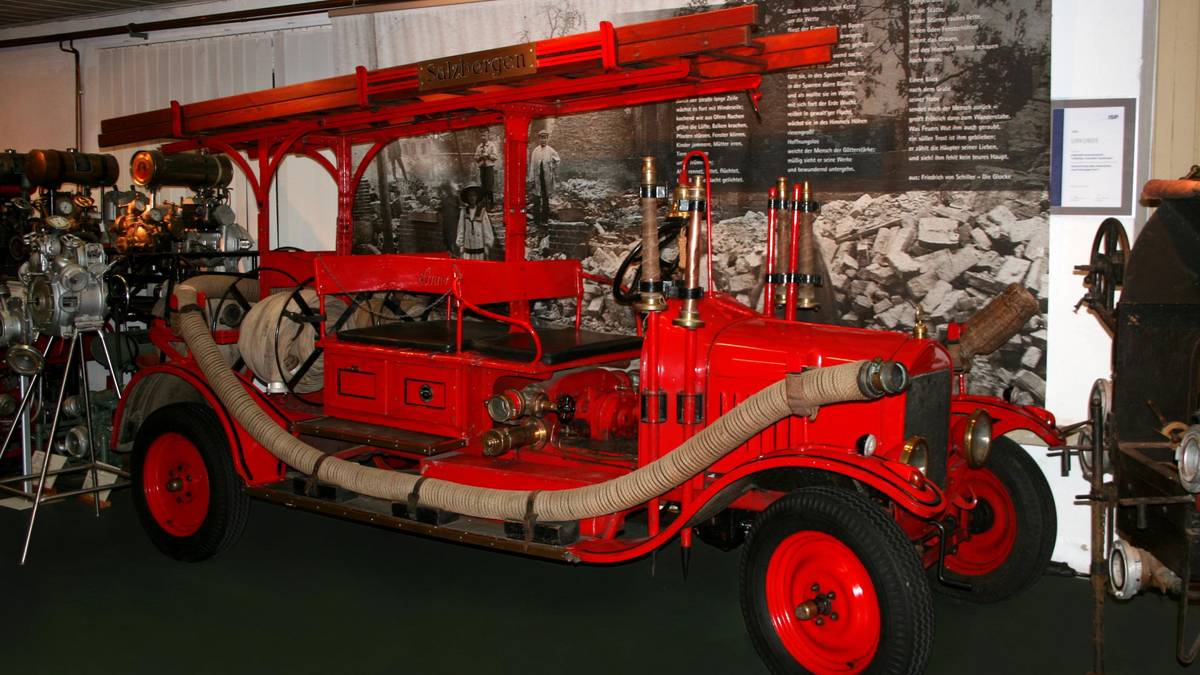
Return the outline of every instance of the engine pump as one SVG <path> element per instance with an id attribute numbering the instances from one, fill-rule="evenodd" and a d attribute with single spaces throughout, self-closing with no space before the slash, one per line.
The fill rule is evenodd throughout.
<path id="1" fill-rule="evenodd" d="M 131 161 L 131 174 L 136 185 L 155 193 L 162 187 L 185 187 L 194 192 L 189 200 L 178 204 L 167 201 L 156 203 L 138 192 L 124 196 L 118 204 L 118 215 L 110 224 L 110 233 L 117 251 L 170 251 L 180 253 L 222 252 L 229 253 L 249 250 L 253 243 L 247 230 L 236 222 L 236 215 L 229 205 L 232 165 L 228 157 L 195 153 L 182 153 L 169 156 L 157 150 L 136 152 Z"/>
<path id="2" fill-rule="evenodd" d="M 46 220 L 49 228 L 29 234 L 25 239 L 30 252 L 29 259 L 20 267 L 19 276 L 24 285 L 28 315 L 34 329 L 44 334 L 59 336 L 71 336 L 79 327 L 93 327 L 103 321 L 106 308 L 108 291 L 104 277 L 107 261 L 103 246 L 98 243 L 88 242 L 66 231 L 68 224 L 66 220 L 52 216 Z"/>

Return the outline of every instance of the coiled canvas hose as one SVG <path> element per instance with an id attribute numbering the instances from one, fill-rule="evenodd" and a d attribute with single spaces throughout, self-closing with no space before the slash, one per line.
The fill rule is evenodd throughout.
<path id="1" fill-rule="evenodd" d="M 241 322 L 238 349 L 246 364 L 256 376 L 267 382 L 285 382 L 291 378 L 315 350 L 317 335 L 313 326 L 296 321 L 284 314 L 285 310 L 294 314 L 300 314 L 302 309 L 291 288 L 271 295 L 254 305 Z M 344 329 L 369 327 L 376 316 L 395 317 L 377 301 L 359 303 L 353 315 L 342 325 Z M 323 357 L 318 357 L 292 388 L 293 392 L 303 394 L 317 391 L 323 387 Z M 348 305 L 338 297 L 330 295 L 325 300 L 326 330 L 331 332 Z M 304 288 L 299 294 L 304 304 L 316 314 L 319 306 L 316 291 Z"/>
<path id="2" fill-rule="evenodd" d="M 484 488 L 435 479 L 424 480 L 419 487 L 419 501 L 421 505 L 464 515 L 492 519 L 521 520 L 532 517 L 545 521 L 569 521 L 609 514 L 638 506 L 687 480 L 770 425 L 792 414 L 813 416 L 821 405 L 876 397 L 903 390 L 907 385 L 907 372 L 896 363 L 859 361 L 790 375 L 754 394 L 664 457 L 621 477 L 595 485 L 562 490 L 537 492 Z M 240 425 L 275 457 L 304 473 L 354 492 L 394 502 L 408 501 L 420 477 L 356 464 L 328 455 L 292 436 L 264 413 L 224 361 L 199 313 L 186 309 L 196 303 L 196 290 L 184 283 L 174 292 L 180 307 L 182 334 L 212 388 Z"/>

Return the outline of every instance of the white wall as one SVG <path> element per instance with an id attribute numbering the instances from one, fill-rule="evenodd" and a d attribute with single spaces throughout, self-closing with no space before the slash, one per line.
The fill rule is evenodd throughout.
<path id="1" fill-rule="evenodd" d="M 1136 98 L 1142 96 L 1144 79 L 1153 79 L 1152 68 L 1143 68 L 1143 28 L 1148 4 L 1152 9 L 1154 0 L 1052 0 L 1052 99 Z M 1050 215 L 1047 406 L 1063 424 L 1087 419 L 1086 399 L 1094 380 L 1109 376 L 1111 340 L 1096 318 L 1085 310 L 1073 311 L 1083 293 L 1082 278 L 1074 273 L 1074 266 L 1087 264 L 1093 236 L 1103 217 Z M 1059 541 L 1053 559 L 1067 562 L 1080 572 L 1088 569 L 1089 515 L 1087 507 L 1074 505 L 1074 496 L 1088 491 L 1077 469 L 1070 477 L 1060 478 L 1058 459 L 1041 459 L 1055 494 L 1059 517 Z M 1132 237 L 1134 224 L 1132 216 L 1120 218 Z M 1036 448 L 1031 448 L 1035 457 L 1045 454 Z"/>
<path id="2" fill-rule="evenodd" d="M 73 58 L 71 54 L 60 52 L 57 45 L 40 45 L 6 50 L 0 60 L 0 91 L 5 92 L 3 102 L 0 106 L 0 149 L 14 149 L 22 153 L 32 149 L 60 149 L 75 146 Z"/>

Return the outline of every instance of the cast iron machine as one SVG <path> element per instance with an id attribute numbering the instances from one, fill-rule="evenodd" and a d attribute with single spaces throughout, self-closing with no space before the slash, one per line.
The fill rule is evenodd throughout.
<path id="1" fill-rule="evenodd" d="M 1176 656 L 1183 664 L 1191 664 L 1200 652 L 1200 639 L 1188 617 L 1197 600 L 1196 584 L 1200 579 L 1200 500 L 1200 369 L 1200 290 L 1195 283 L 1200 265 L 1200 168 L 1195 167 L 1181 180 L 1151 180 L 1142 190 L 1142 203 L 1158 206 L 1131 247 L 1121 222 L 1111 218 L 1100 223 L 1088 265 L 1078 268 L 1088 292 L 1079 303 L 1094 313 L 1113 337 L 1111 379 L 1097 380 L 1089 397 L 1089 422 L 1080 456 L 1084 477 L 1090 481 L 1089 501 L 1092 509 L 1092 556 L 1094 673 L 1103 672 L 1103 611 L 1105 588 L 1122 601 L 1152 588 L 1178 598 Z"/>

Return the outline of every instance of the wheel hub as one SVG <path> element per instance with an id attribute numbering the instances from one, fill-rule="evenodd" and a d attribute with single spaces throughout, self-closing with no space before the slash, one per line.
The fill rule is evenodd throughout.
<path id="1" fill-rule="evenodd" d="M 785 538 L 777 547 L 768 566 L 765 579 L 767 608 L 779 639 L 790 654 L 807 669 L 819 672 L 857 671 L 870 662 L 878 647 L 881 634 L 881 619 L 878 599 L 869 574 L 855 553 L 837 538 L 823 532 L 801 531 Z"/>
<path id="2" fill-rule="evenodd" d="M 838 618 L 837 613 L 833 611 L 833 601 L 836 597 L 834 590 L 827 593 L 819 593 L 820 588 L 819 584 L 814 583 L 811 588 L 816 595 L 796 607 L 795 612 L 796 618 L 802 621 L 814 620 L 815 625 L 824 625 L 824 617 L 828 617 L 835 622 Z"/>
<path id="3" fill-rule="evenodd" d="M 148 509 L 159 526 L 169 534 L 178 537 L 186 537 L 195 534 L 205 522 L 210 502 L 210 489 L 209 476 L 201 452 L 189 438 L 179 433 L 169 432 L 160 436 L 149 445 L 144 462 L 142 487 Z"/>
<path id="4" fill-rule="evenodd" d="M 982 498 L 977 498 L 976 505 L 974 509 L 970 512 L 968 526 L 969 532 L 974 535 L 981 534 L 991 529 L 995 521 L 995 513 L 989 501 Z"/>

